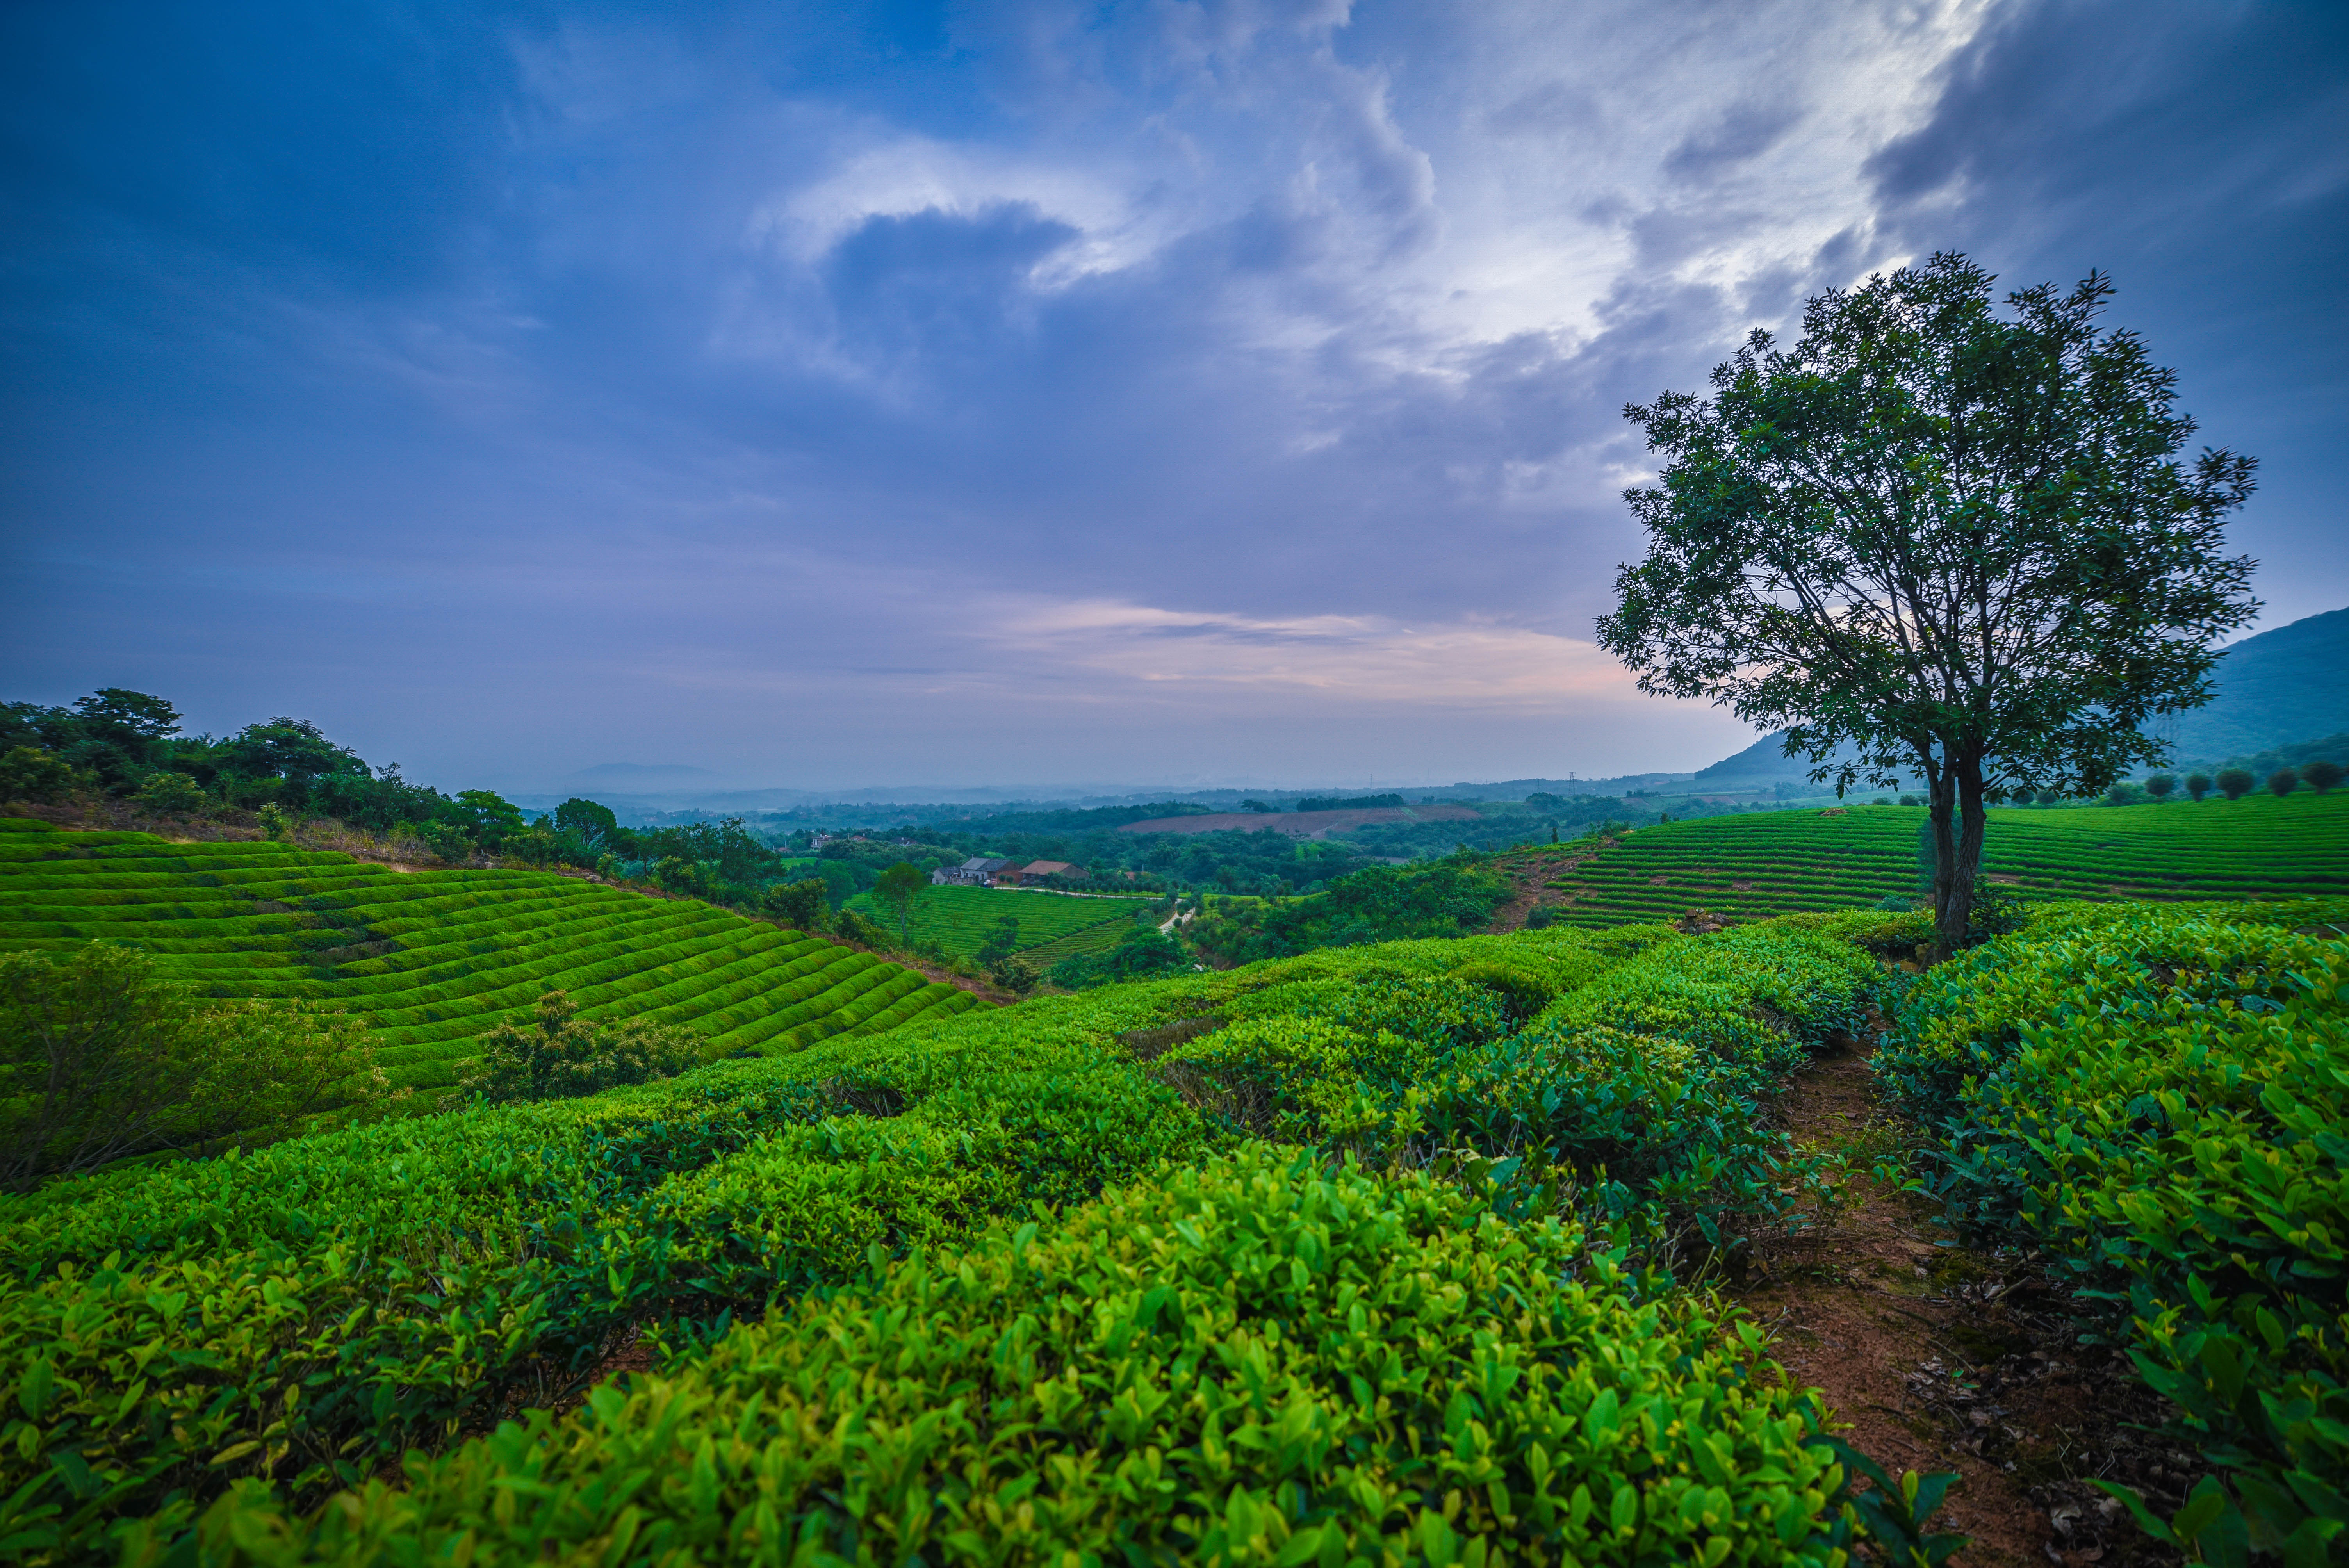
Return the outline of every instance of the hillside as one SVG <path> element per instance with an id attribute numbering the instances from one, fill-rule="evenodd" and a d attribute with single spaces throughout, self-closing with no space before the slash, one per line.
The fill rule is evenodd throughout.
<path id="1" fill-rule="evenodd" d="M 2238 642 L 2222 654 L 2214 675 L 2212 701 L 2177 717 L 2170 732 L 2176 758 L 2181 763 L 2236 757 L 2349 729 L 2349 607 L 2302 619 Z M 1694 787 L 1726 788 L 1805 778 L 1808 765 L 1784 756 L 1782 730 L 1696 773 Z"/>
<path id="2" fill-rule="evenodd" d="M 971 995 L 860 952 L 689 901 L 656 899 L 577 878 L 533 871 L 398 871 L 381 864 L 265 841 L 178 843 L 138 832 L 60 832 L 41 822 L 0 819 L 0 950 L 63 950 L 92 939 L 127 943 L 155 954 L 167 972 L 219 997 L 300 997 L 337 1003 L 371 1019 L 382 1063 L 396 1084 L 426 1089 L 451 1086 L 475 1037 L 502 1019 L 524 1016 L 543 990 L 566 989 L 586 1017 L 640 1016 L 687 1026 L 707 1037 L 710 1054 L 785 1051 L 835 1033 L 878 1033 L 917 1016 L 973 1006 Z"/>
<path id="3" fill-rule="evenodd" d="M 915 941 L 934 940 L 953 955 L 968 959 L 998 934 L 1003 917 L 1019 922 L 1019 936 L 1011 953 L 1041 963 L 1113 945 L 1137 913 L 1157 902 L 1147 898 L 1122 898 L 962 886 L 935 886 L 924 891 L 914 906 L 908 934 Z M 895 930 L 890 916 L 865 892 L 850 898 L 844 906 Z"/>
<path id="4" fill-rule="evenodd" d="M 2349 892 L 2349 792 L 2139 806 L 1997 810 L 1989 813 L 1982 865 L 1991 882 L 2025 895 L 2102 899 L 2257 898 Z M 1697 908 L 1743 920 L 1813 910 L 1849 909 L 1918 891 L 1922 808 L 1855 807 L 1839 812 L 1785 811 L 1722 817 L 1639 829 L 1603 846 L 1567 846 L 1579 861 L 1541 895 L 1568 924 L 1592 927 L 1681 916 Z"/>
<path id="5" fill-rule="evenodd" d="M 2175 753 L 2181 758 L 2214 758 L 2260 751 L 2349 729 L 2349 610 L 2345 608 L 2305 618 L 2243 640 L 2224 652 L 2214 676 L 2212 702 L 2177 718 L 2174 738 Z"/>

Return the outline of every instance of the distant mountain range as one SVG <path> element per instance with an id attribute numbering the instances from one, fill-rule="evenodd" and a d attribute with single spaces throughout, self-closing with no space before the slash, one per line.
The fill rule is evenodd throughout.
<path id="1" fill-rule="evenodd" d="M 2209 705 L 2178 717 L 2171 738 L 2180 762 L 2220 760 L 2349 730 L 2349 607 L 2302 619 L 2236 644 L 2223 654 L 2214 678 L 2215 696 Z"/>
<path id="2" fill-rule="evenodd" d="M 2245 639 L 2223 652 L 2213 678 L 2213 700 L 2165 724 L 2178 764 L 2215 762 L 2349 730 L 2349 608 L 2317 614 Z M 1764 737 L 1742 751 L 1699 771 L 1693 778 L 1697 788 L 1746 786 L 1806 777 L 1809 764 L 1783 754 L 1784 731 Z"/>

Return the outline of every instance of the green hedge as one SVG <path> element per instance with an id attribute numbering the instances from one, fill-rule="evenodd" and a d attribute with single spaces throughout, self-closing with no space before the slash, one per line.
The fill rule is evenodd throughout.
<path id="1" fill-rule="evenodd" d="M 1114 1194 L 1050 1229 L 998 1230 L 973 1252 L 896 1267 L 878 1283 L 734 1332 L 696 1366 L 601 1391 L 574 1418 L 529 1417 L 434 1461 L 411 1460 L 403 1488 L 373 1480 L 307 1521 L 288 1519 L 257 1486 L 219 1504 L 204 1527 L 221 1558 L 259 1563 L 820 1562 L 1776 1563 L 1836 1562 L 1838 1471 L 1804 1438 L 1825 1413 L 1764 1358 L 1762 1336 L 1694 1295 L 1651 1299 L 1557 1222 L 1511 1226 L 1424 1176 L 1387 1181 L 1284 1150 L 1257 1148 Z"/>
<path id="2" fill-rule="evenodd" d="M 395 1120 L 281 1144 L 242 1158 L 181 1163 L 65 1182 L 7 1206 L 0 1258 L 14 1285 L 0 1302 L 0 1375 L 17 1395 L 0 1436 L 0 1538 L 89 1547 L 119 1519 L 151 1514 L 174 1528 L 230 1481 L 268 1476 L 295 1501 L 356 1482 L 409 1445 L 434 1446 L 520 1397 L 540 1397 L 597 1362 L 616 1336 L 649 1315 L 707 1317 L 865 1267 L 869 1242 L 889 1253 L 959 1238 L 994 1212 L 1076 1202 L 1202 1146 L 1199 1120 L 1121 1056 L 1085 1047 L 1081 1026 L 1040 1039 L 982 1027 L 979 1037 L 948 1042 L 917 1028 L 777 1061 L 725 1063 L 667 1083 L 574 1101 Z M 854 1233 L 857 1247 L 775 1253 L 763 1264 L 709 1255 L 694 1223 L 748 1172 L 761 1174 L 761 1222 L 785 1236 Z M 962 1163 L 975 1183 L 969 1202 L 944 1207 L 917 1201 L 930 1169 L 905 1156 L 874 1160 L 874 1138 Z"/>
<path id="3" fill-rule="evenodd" d="M 2144 1378 L 2176 1407 L 2178 1430 L 2223 1472 L 2185 1522 L 2219 1562 L 2239 1557 L 2245 1542 L 2307 1563 L 2344 1560 L 2349 1510 L 2349 907 L 2329 903 L 2177 910 L 2047 910 L 2032 927 L 1938 968 L 1911 992 L 1877 1065 L 1908 1106 L 1937 1130 L 1943 1150 L 1934 1183 L 1965 1222 L 1987 1231 L 2024 1236 L 2051 1253 L 2088 1301 L 2101 1304 Z"/>

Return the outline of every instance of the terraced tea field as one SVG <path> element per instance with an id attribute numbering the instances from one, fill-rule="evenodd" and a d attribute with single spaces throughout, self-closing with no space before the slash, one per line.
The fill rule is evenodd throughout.
<path id="1" fill-rule="evenodd" d="M 936 939 L 950 954 L 972 956 L 997 931 L 999 918 L 1009 914 L 1019 921 L 1019 941 L 1014 951 L 1025 960 L 1048 963 L 1114 945 L 1136 913 L 1155 902 L 1146 898 L 1084 897 L 1056 893 L 959 886 L 936 886 L 926 889 L 916 903 L 907 931 L 914 939 Z M 857 894 L 846 905 L 895 931 L 894 918 L 875 905 L 869 894 Z"/>
<path id="2" fill-rule="evenodd" d="M 450 1086 L 476 1036 L 500 1020 L 526 1014 L 544 989 L 567 990 L 586 1017 L 639 1016 L 691 1028 L 707 1037 L 710 1055 L 787 1053 L 830 1035 L 878 1033 L 916 1017 L 977 1006 L 971 994 L 846 947 L 693 902 L 661 900 L 545 872 L 453 870 L 404 873 L 340 854 L 266 842 L 176 843 L 145 834 L 57 832 L 38 822 L 0 819 L 0 950 L 69 948 L 93 939 L 123 942 L 154 954 L 168 973 L 214 995 L 305 998 L 333 1002 L 372 1019 L 383 1065 L 397 1083 L 421 1088 Z"/>
<path id="3" fill-rule="evenodd" d="M 1987 824 L 1983 870 L 1992 882 L 2027 897 L 2169 900 L 2349 892 L 2349 792 L 2111 808 L 1993 810 Z M 1799 911 L 1849 908 L 1918 891 L 1920 830 L 1929 815 L 1923 808 L 1854 806 L 1839 816 L 1800 810 L 1715 818 L 1643 829 L 1591 855 L 1549 886 L 1565 895 L 1560 913 L 1569 924 L 1592 927 L 1679 917 L 1696 908 L 1748 920 Z"/>

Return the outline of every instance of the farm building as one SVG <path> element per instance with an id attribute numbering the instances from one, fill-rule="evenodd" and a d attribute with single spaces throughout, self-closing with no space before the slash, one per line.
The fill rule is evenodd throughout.
<path id="1" fill-rule="evenodd" d="M 1036 860 L 1012 872 L 999 873 L 999 880 L 1007 880 L 1021 884 L 1037 882 L 1054 876 L 1079 877 L 1083 874 L 1081 868 L 1070 862 L 1044 860 Z"/>
<path id="2" fill-rule="evenodd" d="M 941 869 L 932 873 L 931 880 L 934 885 L 967 885 L 988 886 L 999 875 L 1011 872 L 1014 862 L 1009 859 L 973 856 L 959 866 Z"/>

